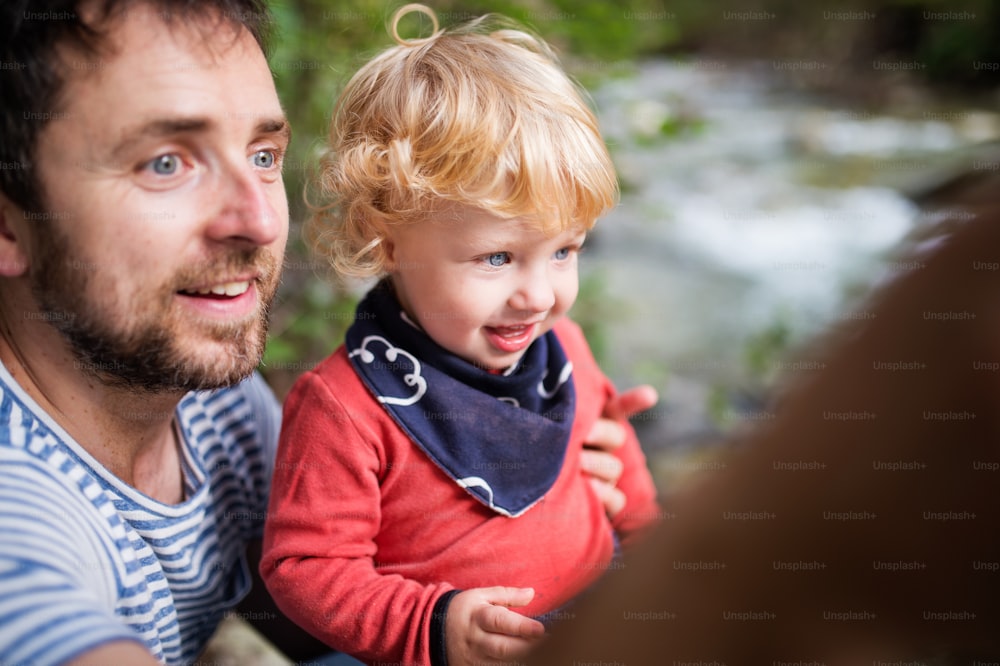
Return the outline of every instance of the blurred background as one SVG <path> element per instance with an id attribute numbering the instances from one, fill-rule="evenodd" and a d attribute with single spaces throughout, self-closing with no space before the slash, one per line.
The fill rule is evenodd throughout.
<path id="1" fill-rule="evenodd" d="M 768 419 L 768 394 L 784 376 L 823 370 L 806 343 L 828 327 L 868 318 L 861 301 L 875 285 L 922 266 L 909 252 L 939 233 L 944 219 L 962 221 L 966 206 L 998 196 L 1000 182 L 1000 4 L 992 0 L 886 0 L 866 2 L 804 3 L 794 0 L 727 2 L 639 0 L 619 4 L 562 0 L 441 0 L 429 2 L 445 26 L 489 12 L 505 13 L 532 28 L 556 48 L 567 70 L 590 91 L 619 174 L 623 193 L 620 206 L 599 222 L 581 259 L 581 295 L 572 315 L 584 326 L 601 366 L 621 389 L 647 382 L 659 389 L 662 402 L 634 420 L 660 488 L 709 462 L 720 436 L 743 424 Z M 273 316 L 272 334 L 262 371 L 281 397 L 300 373 L 313 367 L 340 344 L 362 287 L 339 285 L 303 245 L 299 234 L 305 208 L 301 194 L 317 162 L 336 93 L 362 63 L 390 44 L 385 21 L 400 4 L 373 0 L 279 0 L 272 3 L 281 27 L 271 63 L 295 136 L 285 167 L 293 224 L 284 282 Z M 403 27 L 416 36 L 430 31 L 416 14 Z M 986 248 L 984 257 L 1000 258 L 1000 248 Z"/>

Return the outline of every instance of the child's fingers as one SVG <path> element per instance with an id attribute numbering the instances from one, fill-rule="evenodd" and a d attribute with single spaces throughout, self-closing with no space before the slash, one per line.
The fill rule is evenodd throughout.
<path id="1" fill-rule="evenodd" d="M 524 657 L 539 644 L 540 637 L 530 638 L 524 638 L 495 633 L 483 635 L 479 642 L 480 654 L 490 660 L 497 660 L 504 663 Z"/>
<path id="2" fill-rule="evenodd" d="M 581 453 L 580 459 L 581 469 L 584 473 L 613 486 L 620 478 L 623 472 L 624 465 L 620 458 L 611 453 L 605 451 L 584 449 Z"/>
<path id="3" fill-rule="evenodd" d="M 488 588 L 478 588 L 477 590 L 480 594 L 480 598 L 488 603 L 499 606 L 514 607 L 518 607 L 526 605 L 531 602 L 534 596 L 534 590 L 531 588 L 519 588 L 503 586 L 497 586 Z"/>
<path id="4" fill-rule="evenodd" d="M 619 394 L 610 400 L 605 407 L 604 416 L 613 419 L 626 419 L 638 413 L 649 409 L 655 405 L 658 399 L 658 394 L 655 388 L 649 385 L 640 385 Z"/>
<path id="5" fill-rule="evenodd" d="M 623 492 L 607 482 L 594 478 L 589 479 L 591 485 L 604 507 L 609 517 L 613 518 L 624 508 L 627 501 L 627 496 Z"/>
<path id="6" fill-rule="evenodd" d="M 614 420 L 605 415 L 594 423 L 585 441 L 585 446 L 598 451 L 611 452 L 621 447 L 627 439 L 626 430 L 618 420 Z"/>
<path id="7" fill-rule="evenodd" d="M 487 606 L 477 610 L 474 619 L 481 630 L 490 634 L 501 635 L 512 638 L 533 639 L 541 637 L 545 631 L 544 626 L 541 622 L 508 609 L 502 606 Z"/>
<path id="8" fill-rule="evenodd" d="M 534 589 L 496 586 L 489 588 L 477 588 L 461 592 L 452 599 L 447 616 L 446 640 L 449 663 L 460 664 L 497 664 L 524 657 L 539 641 L 544 634 L 544 625 L 509 608 L 516 606 L 522 606 L 530 602 L 534 595 Z"/>

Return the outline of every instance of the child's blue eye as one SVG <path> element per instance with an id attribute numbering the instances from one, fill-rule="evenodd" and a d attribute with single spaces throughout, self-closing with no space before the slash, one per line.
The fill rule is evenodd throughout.
<path id="1" fill-rule="evenodd" d="M 509 253 L 505 252 L 498 252 L 487 256 L 485 260 L 491 267 L 501 267 L 510 261 Z"/>
<path id="2" fill-rule="evenodd" d="M 570 248 L 566 247 L 556 251 L 554 255 L 555 259 L 559 260 L 563 260 L 569 257 L 570 252 Z"/>

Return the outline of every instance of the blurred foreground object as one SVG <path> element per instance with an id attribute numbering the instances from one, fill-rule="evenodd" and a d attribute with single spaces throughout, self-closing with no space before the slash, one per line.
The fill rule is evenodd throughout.
<path id="1" fill-rule="evenodd" d="M 205 650 L 196 662 L 195 666 L 290 666 L 294 663 L 284 655 L 255 629 L 236 614 L 230 614 L 223 619 Z"/>
<path id="2" fill-rule="evenodd" d="M 899 663 L 971 663 L 1000 656 L 1000 546 L 997 490 L 1000 450 L 1000 208 L 981 209 L 974 220 L 947 226 L 948 233 L 929 250 L 912 257 L 918 267 L 877 292 L 846 326 L 833 332 L 814 352 L 812 369 L 786 381 L 765 422 L 739 436 L 728 456 L 663 501 L 666 522 L 652 540 L 619 571 L 612 572 L 528 662 L 536 665 L 725 663 L 732 664 L 822 663 L 828 665 Z"/>

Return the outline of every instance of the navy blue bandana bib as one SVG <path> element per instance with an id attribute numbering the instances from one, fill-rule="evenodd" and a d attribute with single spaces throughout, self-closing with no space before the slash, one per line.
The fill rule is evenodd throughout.
<path id="1" fill-rule="evenodd" d="M 389 285 L 384 282 L 373 288 L 358 306 L 355 322 L 346 333 L 347 354 L 356 372 L 393 419 L 446 474 L 479 501 L 499 514 L 515 517 L 523 513 L 548 492 L 561 471 L 574 418 L 575 392 L 571 378 L 572 366 L 555 334 L 550 331 L 533 342 L 513 370 L 497 375 L 455 356 L 434 342 L 403 311 Z"/>

